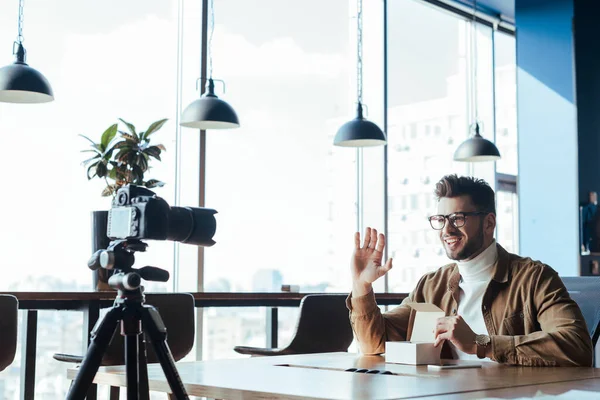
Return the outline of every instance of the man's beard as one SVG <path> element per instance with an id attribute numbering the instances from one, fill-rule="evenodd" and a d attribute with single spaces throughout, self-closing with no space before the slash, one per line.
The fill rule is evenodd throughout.
<path id="1" fill-rule="evenodd" d="M 461 250 L 454 256 L 446 250 L 447 257 L 452 260 L 458 261 L 465 260 L 469 259 L 483 250 L 484 240 L 483 221 L 481 221 L 477 234 L 466 242 L 462 250 Z"/>

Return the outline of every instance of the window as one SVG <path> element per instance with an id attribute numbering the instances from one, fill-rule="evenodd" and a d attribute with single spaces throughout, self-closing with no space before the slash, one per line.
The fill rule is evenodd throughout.
<path id="1" fill-rule="evenodd" d="M 496 129 L 497 133 L 496 142 L 502 157 L 496 164 L 497 171 L 501 173 L 508 174 L 517 175 L 518 171 L 517 148 L 518 135 L 517 128 L 516 95 L 516 45 L 514 37 L 497 31 L 494 35 L 495 65 L 495 81 Z"/>
<path id="2" fill-rule="evenodd" d="M 496 237 L 498 242 L 508 251 L 512 253 L 518 253 L 519 236 L 518 227 L 518 194 L 516 177 L 512 175 L 497 173 L 496 196 L 496 208 L 497 218 Z"/>
<path id="3" fill-rule="evenodd" d="M 345 274 L 356 228 L 356 169 L 354 149 L 333 147 L 333 137 L 341 125 L 354 117 L 355 85 L 355 55 L 350 40 L 354 31 L 354 20 L 347 17 L 356 10 L 346 0 L 287 2 L 261 0 L 261 7 L 244 0 L 233 0 L 223 3 L 215 2 L 216 27 L 213 38 L 214 75 L 227 83 L 227 92 L 222 97 L 234 107 L 240 119 L 241 127 L 234 131 L 207 131 L 207 156 L 206 205 L 218 209 L 217 245 L 205 250 L 205 285 L 212 288 L 215 281 L 227 281 L 232 291 L 247 291 L 262 290 L 279 291 L 281 283 L 299 285 L 301 291 L 348 291 L 351 276 Z M 264 344 L 264 323 L 261 335 L 242 343 L 235 337 L 218 354 L 206 347 L 213 339 L 205 336 L 205 357 L 234 357 L 233 346 L 241 344 Z M 222 312 L 217 309 L 204 317 L 207 328 L 218 321 Z M 280 275 L 277 281 L 262 274 L 265 269 Z M 239 309 L 237 315 L 247 322 L 245 309 Z M 281 324 L 288 323 L 281 314 Z"/>
<path id="4" fill-rule="evenodd" d="M 504 33 L 496 32 L 494 36 L 495 66 L 495 84 L 496 128 L 497 132 L 496 143 L 503 158 L 496 163 L 497 195 L 497 225 L 496 236 L 499 243 L 510 252 L 518 253 L 519 234 L 518 223 L 518 195 L 517 178 L 518 170 L 517 147 L 518 136 L 517 127 L 516 96 L 516 53 L 515 38 Z"/>
<path id="5" fill-rule="evenodd" d="M 29 64 L 43 73 L 51 83 L 57 99 L 52 103 L 31 106 L 16 104 L 0 103 L 0 127 L 5 148 L 27 149 L 27 162 L 17 153 L 7 153 L 0 162 L 4 171 L 14 170 L 18 162 L 19 174 L 4 174 L 4 186 L 18 188 L 18 198 L 5 196 L 2 204 L 6 209 L 14 208 L 17 200 L 19 210 L 30 210 L 26 219 L 24 212 L 6 213 L 1 229 L 3 243 L 12 249 L 6 262 L 12 266 L 2 281 L 3 289 L 38 290 L 45 285 L 45 276 L 52 276 L 64 282 L 63 290 L 91 289 L 91 272 L 86 266 L 91 244 L 90 211 L 110 209 L 111 199 L 99 195 L 106 184 L 98 178 L 88 182 L 85 169 L 80 165 L 86 156 L 79 151 L 88 148 L 88 143 L 79 134 L 98 140 L 103 131 L 120 117 L 132 123 L 141 130 L 159 118 L 169 118 L 168 122 L 155 136 L 156 143 L 163 143 L 167 149 L 161 162 L 154 162 L 147 176 L 165 180 L 166 186 L 155 191 L 172 203 L 175 126 L 175 80 L 163 79 L 156 83 L 155 76 L 175 76 L 177 18 L 170 13 L 171 6 L 168 2 L 120 13 L 118 18 L 97 19 L 99 15 L 110 14 L 111 7 L 106 3 L 91 3 L 74 8 L 66 4 L 49 7 L 45 2 L 33 1 L 25 5 L 25 34 Z M 136 255 L 140 263 L 146 262 L 172 270 L 172 244 L 150 243 L 148 253 Z M 0 36 L 4 42 L 12 40 L 16 34 L 17 2 L 3 2 L 0 11 L 3 20 L 15 22 L 0 24 Z M 30 237 L 35 232 L 35 249 L 40 254 L 60 254 L 60 267 L 69 266 L 69 270 L 54 270 L 52 265 L 20 256 L 30 251 L 32 243 L 22 238 Z M 51 20 L 62 29 L 50 30 L 41 20 Z M 43 207 L 44 213 L 30 213 Z M 11 58 L 7 57 L 1 64 L 8 64 Z"/>
<path id="6" fill-rule="evenodd" d="M 3 147 L 10 150 L 0 158 L 0 169 L 14 173 L 3 173 L 3 186 L 12 190 L 0 200 L 3 210 L 15 210 L 4 213 L 0 236 L 3 248 L 12 249 L 4 254 L 5 267 L 0 285 L 1 290 L 28 291 L 92 291 L 92 274 L 86 265 L 91 249 L 90 211 L 109 209 L 111 199 L 99 196 L 105 184 L 99 178 L 88 182 L 82 163 L 85 155 L 79 152 L 89 146 L 79 133 L 98 141 L 103 131 L 120 117 L 144 131 L 152 121 L 168 117 L 168 123 L 155 134 L 154 140 L 167 146 L 161 162 L 152 162 L 148 177 L 163 180 L 167 185 L 155 191 L 172 205 L 175 187 L 174 170 L 176 118 L 177 26 L 177 0 L 148 3 L 139 1 L 125 8 L 117 1 L 89 2 L 49 2 L 34 0 L 24 3 L 24 36 L 28 63 L 46 76 L 52 85 L 56 99 L 52 103 L 37 105 L 0 103 L 0 129 Z M 82 319 L 80 312 L 40 312 L 38 324 L 38 350 L 36 398 L 64 398 L 68 383 L 64 377 L 65 364 L 49 361 L 53 352 L 82 353 L 81 331 Z M 173 272 L 173 243 L 150 241 L 147 253 L 136 253 L 136 266 L 153 265 Z M 17 32 L 18 1 L 2 1 L 0 5 L 0 42 L 10 45 Z M 16 398 L 19 390 L 19 371 L 20 359 L 18 350 L 15 364 L 0 377 L 0 398 Z M 146 287 L 154 291 L 171 290 L 170 282 L 163 284 L 147 283 Z M 12 63 L 12 56 L 3 50 L 0 66 Z"/>
<path id="7" fill-rule="evenodd" d="M 389 219 L 388 250 L 403 267 L 388 276 L 390 291 L 409 292 L 420 275 L 445 263 L 436 233 L 429 228 L 426 218 L 434 209 L 433 184 L 447 173 L 486 175 L 489 171 L 474 171 L 471 165 L 452 162 L 453 150 L 465 139 L 473 116 L 469 42 L 472 22 L 418 0 L 388 1 L 388 109 L 383 111 L 383 58 L 382 1 L 364 0 L 364 99 L 367 118 L 381 126 L 387 112 L 389 145 L 387 177 L 383 175 L 383 148 L 357 150 L 333 147 L 333 138 L 340 125 L 354 118 L 356 77 L 355 30 L 355 4 L 346 0 L 288 2 L 260 0 L 260 8 L 246 0 L 215 1 L 215 28 L 212 44 L 214 78 L 226 81 L 225 94 L 217 83 L 217 94 L 233 106 L 242 121 L 240 130 L 206 132 L 206 158 L 201 160 L 199 131 L 176 126 L 180 111 L 198 95 L 195 85 L 200 74 L 201 4 L 188 0 L 147 3 L 137 0 L 125 11 L 116 0 L 50 6 L 41 0 L 30 0 L 25 7 L 25 35 L 29 64 L 44 73 L 55 89 L 56 101 L 47 105 L 29 106 L 0 103 L 0 132 L 5 149 L 27 149 L 25 163 L 21 153 L 7 153 L 0 160 L 4 173 L 3 186 L 16 189 L 2 199 L 4 208 L 19 211 L 6 214 L 0 232 L 0 241 L 11 249 L 4 263 L 11 266 L 3 276 L 2 290 L 90 291 L 92 275 L 85 264 L 90 255 L 90 211 L 110 208 L 110 199 L 99 197 L 103 182 L 86 180 L 80 151 L 88 145 L 77 133 L 96 138 L 120 116 L 142 129 L 161 117 L 170 119 L 154 139 L 167 147 L 161 162 L 153 163 L 150 175 L 168 183 L 155 191 L 172 205 L 197 206 L 202 183 L 206 193 L 206 206 L 217 210 L 216 246 L 204 249 L 204 276 L 199 276 L 197 247 L 154 240 L 146 253 L 136 255 L 136 264 L 163 267 L 172 273 L 171 283 L 145 283 L 150 291 L 195 291 L 201 285 L 207 291 L 279 291 L 282 284 L 300 285 L 300 291 L 346 292 L 350 287 L 348 260 L 357 226 L 383 226 L 385 184 L 388 190 Z M 501 173 L 516 175 L 515 38 L 478 26 L 479 111 L 485 123 L 484 137 L 492 140 L 494 129 L 503 159 L 496 165 Z M 36 398 L 63 398 L 69 382 L 56 380 L 65 366 L 45 362 L 55 351 L 81 353 L 81 314 L 41 312 L 39 319 L 37 388 Z M 232 349 L 237 344 L 265 345 L 265 309 L 257 308 L 208 309 L 204 314 L 204 359 L 236 356 Z M 509 249 L 516 249 L 516 205 L 516 188 L 498 193 L 499 224 L 498 239 Z M 16 1 L 0 5 L 0 43 L 10 42 L 16 34 Z M 0 394 L 4 399 L 17 397 L 19 358 L 0 380 Z M 279 310 L 280 344 L 292 336 L 298 310 Z M 33 241 L 38 254 L 60 254 L 59 261 L 27 259 Z M 206 162 L 206 181 L 200 182 L 200 162 Z M 384 290 L 380 279 L 375 290 Z"/>
<path id="8" fill-rule="evenodd" d="M 469 118 L 468 102 L 469 84 L 467 47 L 469 36 L 469 22 L 452 14 L 440 10 L 420 1 L 392 1 L 388 5 L 388 31 L 388 119 L 393 126 L 405 126 L 415 127 L 411 132 L 416 132 L 416 126 L 424 126 L 425 135 L 431 132 L 430 124 L 434 121 L 449 121 L 447 126 L 432 129 L 439 138 L 413 141 L 409 150 L 400 153 L 388 152 L 388 191 L 402 197 L 402 203 L 409 195 L 411 212 L 405 223 L 389 223 L 389 237 L 410 237 L 409 245 L 388 240 L 389 254 L 396 254 L 395 262 L 407 273 L 397 273 L 392 270 L 388 276 L 390 292 L 407 292 L 413 289 L 417 279 L 426 272 L 439 267 L 446 262 L 445 255 L 438 255 L 435 251 L 440 245 L 438 238 L 430 233 L 426 217 L 431 213 L 434 183 L 445 174 L 455 172 L 461 174 L 467 174 L 467 164 L 455 163 L 452 158 L 456 146 L 467 137 Z M 402 132 L 390 126 L 388 130 L 389 140 L 394 141 Z M 396 187 L 404 179 L 416 183 Z M 425 176 L 430 178 L 427 186 L 422 182 Z"/>

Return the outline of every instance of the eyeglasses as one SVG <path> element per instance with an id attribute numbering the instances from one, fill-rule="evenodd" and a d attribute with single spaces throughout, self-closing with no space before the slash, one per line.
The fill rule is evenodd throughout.
<path id="1" fill-rule="evenodd" d="M 435 230 L 440 230 L 444 228 L 446 219 L 449 221 L 452 226 L 456 228 L 460 228 L 465 225 L 467 216 L 484 215 L 488 214 L 490 212 L 459 212 L 446 215 L 434 215 L 429 217 L 428 219 L 432 228 Z"/>

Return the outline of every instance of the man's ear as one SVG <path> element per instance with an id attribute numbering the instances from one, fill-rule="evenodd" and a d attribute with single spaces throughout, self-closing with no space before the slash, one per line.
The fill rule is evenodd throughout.
<path id="1" fill-rule="evenodd" d="M 489 213 L 485 218 L 485 230 L 493 234 L 496 226 L 496 215 L 492 213 Z"/>

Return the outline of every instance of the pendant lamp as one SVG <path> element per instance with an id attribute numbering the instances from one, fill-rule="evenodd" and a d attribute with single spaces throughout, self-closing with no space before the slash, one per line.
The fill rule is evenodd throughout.
<path id="1" fill-rule="evenodd" d="M 454 154 L 454 160 L 459 161 L 472 162 L 495 161 L 501 158 L 498 150 L 494 143 L 484 138 L 480 134 L 480 126 L 478 122 L 475 122 L 471 127 L 474 132 L 473 136 L 469 138 L 459 145 Z"/>
<path id="2" fill-rule="evenodd" d="M 23 45 L 24 38 L 22 33 L 23 21 L 23 0 L 19 0 L 18 39 L 13 45 L 13 53 L 15 56 L 15 61 L 13 64 L 0 68 L 0 102 L 17 103 L 46 103 L 54 100 L 53 92 L 49 82 L 40 72 L 29 66 L 26 62 L 26 51 Z"/>
<path id="3" fill-rule="evenodd" d="M 473 19 L 471 29 L 471 38 L 470 42 L 472 49 L 471 55 L 472 63 L 472 72 L 473 99 L 475 119 L 470 128 L 470 136 L 472 131 L 472 136 L 459 145 L 454 154 L 454 160 L 464 162 L 474 162 L 495 161 L 501 158 L 499 150 L 494 143 L 482 137 L 480 133 L 480 125 L 478 115 L 478 105 L 477 96 L 478 92 L 477 69 L 477 53 L 476 22 L 477 0 L 473 1 Z"/>
<path id="4" fill-rule="evenodd" d="M 210 1 L 211 21 L 211 27 L 208 46 L 209 79 L 199 78 L 199 81 L 206 81 L 206 91 L 200 98 L 195 100 L 185 108 L 182 114 L 180 126 L 204 130 L 211 129 L 228 129 L 237 128 L 240 126 L 237 114 L 233 108 L 226 102 L 220 99 L 215 95 L 214 86 L 214 80 L 212 76 L 212 38 L 214 31 L 214 5 L 213 0 Z M 223 88 L 225 89 L 224 81 Z"/>
<path id="5" fill-rule="evenodd" d="M 367 120 L 363 116 L 362 91 L 362 0 L 357 0 L 357 95 L 357 114 L 356 118 L 346 123 L 339 128 L 334 139 L 334 145 L 344 147 L 366 147 L 384 145 L 386 144 L 386 137 L 382 130 L 375 124 Z"/>

